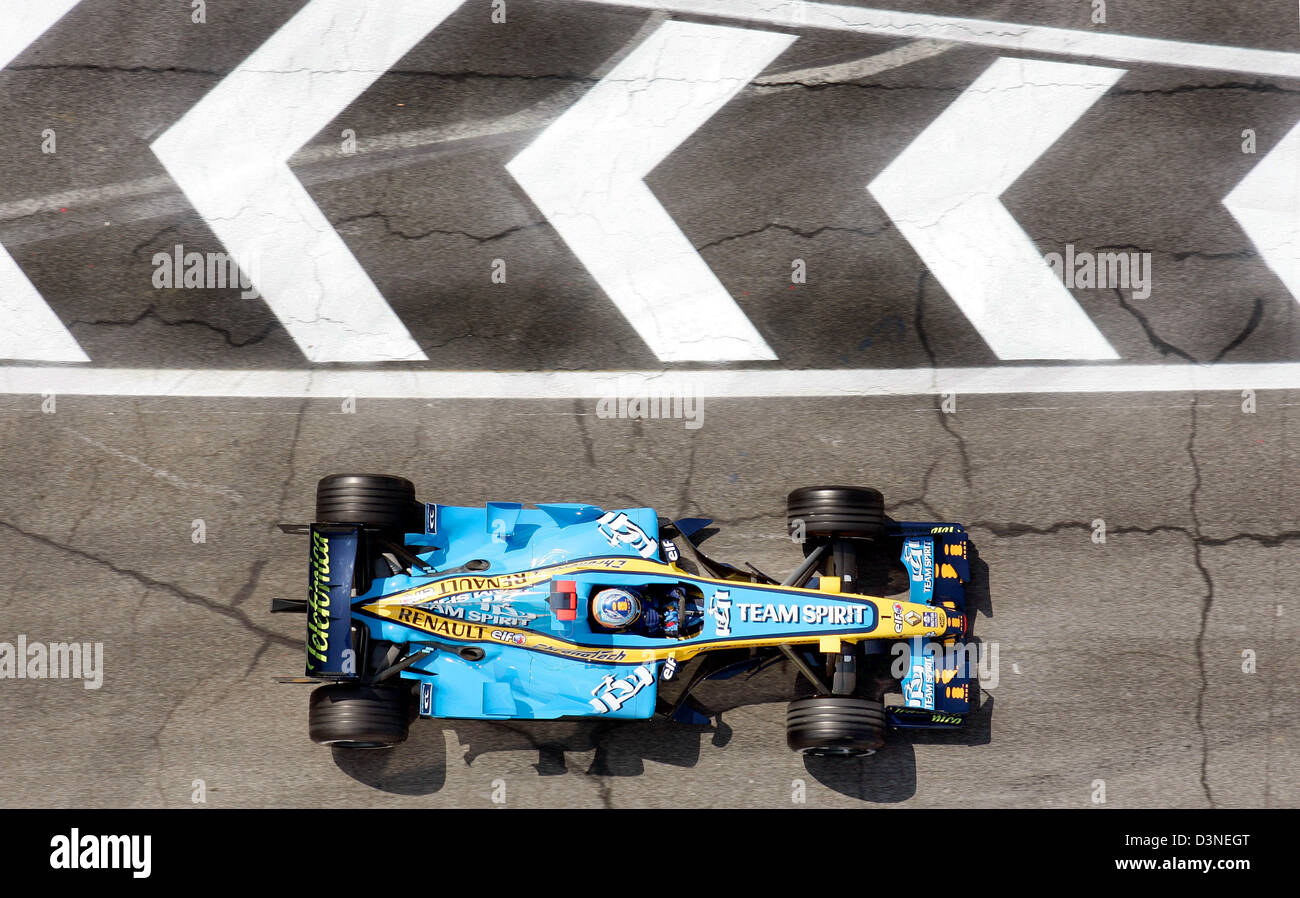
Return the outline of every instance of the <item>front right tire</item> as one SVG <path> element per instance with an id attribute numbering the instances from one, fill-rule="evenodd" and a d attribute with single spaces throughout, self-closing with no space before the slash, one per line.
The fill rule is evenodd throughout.
<path id="1" fill-rule="evenodd" d="M 879 701 L 839 695 L 803 698 L 790 703 L 787 712 L 787 743 L 790 749 L 806 756 L 850 758 L 872 755 L 883 746 L 885 725 L 883 704 Z"/>

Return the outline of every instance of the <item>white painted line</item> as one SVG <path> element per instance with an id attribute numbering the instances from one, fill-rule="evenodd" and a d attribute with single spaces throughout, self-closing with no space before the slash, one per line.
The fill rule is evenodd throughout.
<path id="1" fill-rule="evenodd" d="M 775 359 L 775 354 L 642 180 L 795 40 L 793 35 L 667 21 L 506 166 L 570 248 L 657 357 L 662 361 Z"/>
<path id="2" fill-rule="evenodd" d="M 1296 300 L 1300 303 L 1300 124 L 1297 124 L 1237 185 L 1224 199 L 1223 203 L 1258 249 L 1266 264 L 1284 284 Z"/>
<path id="3" fill-rule="evenodd" d="M 7 221 L 44 213 L 57 212 L 63 209 L 89 206 L 166 192 L 177 193 L 175 181 L 166 175 L 94 187 L 74 189 L 0 204 L 0 221 Z"/>
<path id="4" fill-rule="evenodd" d="M 388 0 L 379 4 L 358 0 L 313 0 L 153 144 L 153 150 L 199 212 L 252 281 L 309 361 L 422 360 L 426 357 L 355 257 L 287 165 L 290 158 L 464 2 L 460 0 Z"/>
<path id="5" fill-rule="evenodd" d="M 949 41 L 917 40 L 871 56 L 839 63 L 791 70 L 779 71 L 753 79 L 753 86 L 765 88 L 765 92 L 796 90 L 812 86 L 851 82 L 945 53 L 957 45 Z"/>
<path id="6" fill-rule="evenodd" d="M 508 399 L 535 400 L 592 399 L 614 396 L 695 396 L 719 398 L 814 397 L 838 398 L 945 394 L 1138 393 L 1300 389 L 1300 363 L 1262 363 L 1258 364 L 1170 365 L 1114 364 L 1088 365 L 1042 365 L 965 368 L 678 371 L 510 372 L 473 371 L 144 369 L 0 366 L 0 394 L 243 398 Z"/>
<path id="7" fill-rule="evenodd" d="M 663 10 L 679 13 L 758 22 L 784 27 L 826 29 L 899 38 L 928 38 L 1019 51 L 1083 57 L 1131 63 L 1144 63 L 1300 78 L 1300 54 L 1294 53 L 1179 41 L 968 18 L 895 11 L 798 0 L 580 0 L 588 3 L 646 10 Z"/>
<path id="8" fill-rule="evenodd" d="M 345 168 L 335 175 L 311 173 L 301 177 L 307 184 L 349 178 L 401 165 L 388 160 L 376 160 L 368 164 L 357 164 L 364 157 L 462 142 L 471 143 L 488 138 L 536 130 L 550 122 L 581 95 L 586 87 L 578 85 L 560 91 L 523 110 L 495 119 L 455 123 L 448 125 L 358 138 L 355 155 L 342 155 L 338 141 L 306 148 L 294 154 L 290 161 L 296 170 L 323 163 L 347 163 Z M 82 188 L 0 203 L 0 222 L 84 207 L 90 207 L 162 194 L 177 198 L 177 208 L 162 208 L 156 216 L 172 214 L 187 206 L 174 178 L 164 175 L 87 188 Z M 114 221 L 121 222 L 120 210 L 114 214 Z"/>
<path id="9" fill-rule="evenodd" d="M 88 358 L 24 272 L 4 248 L 0 246 L 0 358 L 42 361 L 87 362 Z M 78 4 L 81 0 L 41 0 L 40 4 L 25 0 L 0 0 L 0 69 L 4 68 Z"/>
<path id="10" fill-rule="evenodd" d="M 1115 359 L 1119 356 L 1040 255 L 1034 244 L 998 198 L 1124 74 L 1122 69 L 1000 57 L 876 177 L 867 188 L 989 346 L 1001 359 Z"/>
<path id="11" fill-rule="evenodd" d="M 183 490 L 200 492 L 223 496 L 241 504 L 244 498 L 236 491 L 223 487 L 188 481 L 169 471 L 151 466 L 136 456 L 103 443 L 69 428 L 60 429 L 76 439 L 123 462 L 144 470 L 154 477 L 167 482 Z"/>

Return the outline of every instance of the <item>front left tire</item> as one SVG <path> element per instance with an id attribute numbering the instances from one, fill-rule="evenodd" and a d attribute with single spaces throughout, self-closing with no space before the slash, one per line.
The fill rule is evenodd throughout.
<path id="1" fill-rule="evenodd" d="M 884 535 L 886 518 L 883 496 L 878 490 L 862 487 L 830 486 L 814 486 L 795 489 L 787 496 L 787 520 L 791 533 L 801 527 L 808 537 L 830 539 L 846 537 L 877 539 Z"/>

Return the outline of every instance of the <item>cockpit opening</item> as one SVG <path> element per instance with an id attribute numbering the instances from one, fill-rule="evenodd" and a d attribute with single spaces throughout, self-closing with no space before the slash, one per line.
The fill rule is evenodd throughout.
<path id="1" fill-rule="evenodd" d="M 700 588 L 687 584 L 651 584 L 637 587 L 617 586 L 595 586 L 591 592 L 590 613 L 592 629 L 662 638 L 687 639 L 701 632 L 704 621 L 704 596 Z"/>

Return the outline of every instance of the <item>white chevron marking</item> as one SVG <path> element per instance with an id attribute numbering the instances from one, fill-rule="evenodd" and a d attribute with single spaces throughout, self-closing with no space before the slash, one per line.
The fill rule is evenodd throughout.
<path id="1" fill-rule="evenodd" d="M 996 61 L 867 186 L 869 190 L 992 350 L 1002 359 L 1116 359 L 1118 354 L 1082 310 L 998 197 L 1116 82 L 1124 70 L 1051 62 L 1005 58 Z"/>
<path id="2" fill-rule="evenodd" d="M 154 152 L 253 283 L 307 358 L 315 362 L 424 360 L 424 354 L 354 256 L 288 166 L 290 157 L 347 107 L 465 1 L 461 0 L 313 0 L 153 144 Z"/>
<path id="3" fill-rule="evenodd" d="M 663 361 L 772 359 L 776 356 L 643 181 L 646 176 L 792 43 L 794 35 L 667 21 L 506 166 L 647 345 Z"/>

